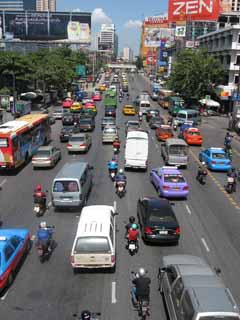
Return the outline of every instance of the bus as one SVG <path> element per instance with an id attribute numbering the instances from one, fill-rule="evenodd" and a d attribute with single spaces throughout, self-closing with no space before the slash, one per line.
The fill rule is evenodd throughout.
<path id="1" fill-rule="evenodd" d="M 17 118 L 31 113 L 31 101 L 28 101 L 18 100 L 16 103 L 14 116 Z"/>
<path id="2" fill-rule="evenodd" d="M 0 126 L 0 169 L 13 169 L 17 168 L 28 161 L 37 150 L 41 146 L 48 143 L 51 138 L 51 130 L 49 118 L 48 114 L 29 114 L 14 120 L 5 123 Z"/>

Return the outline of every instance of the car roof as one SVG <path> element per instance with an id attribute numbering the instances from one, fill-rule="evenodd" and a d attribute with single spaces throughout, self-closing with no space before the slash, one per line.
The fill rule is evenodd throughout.
<path id="1" fill-rule="evenodd" d="M 177 138 L 170 138 L 166 140 L 166 144 L 173 145 L 183 145 L 188 146 L 184 140 Z"/>
<path id="2" fill-rule="evenodd" d="M 129 124 L 139 124 L 139 121 L 135 120 L 128 120 L 126 124 L 128 125 Z"/>
<path id="3" fill-rule="evenodd" d="M 37 151 L 48 151 L 52 150 L 53 146 L 49 145 L 50 146 L 40 146 Z"/>
<path id="4" fill-rule="evenodd" d="M 166 174 L 179 174 L 183 175 L 182 174 L 180 171 L 177 167 L 165 166 L 164 167 L 160 167 L 159 169 L 160 173 L 161 171 Z"/>
<path id="5" fill-rule="evenodd" d="M 73 137 L 85 137 L 86 135 L 86 133 L 75 133 L 71 135 L 70 139 Z"/>
<path id="6" fill-rule="evenodd" d="M 26 236 L 29 232 L 29 230 L 24 228 L 10 228 L 8 229 L 0 229 L 0 250 L 5 247 L 6 241 L 8 241 L 11 237 L 16 235 L 22 237 L 22 238 L 26 237 Z"/>
<path id="7" fill-rule="evenodd" d="M 210 153 L 220 153 L 225 154 L 225 152 L 223 148 L 216 148 L 213 147 L 206 149 L 212 152 Z"/>

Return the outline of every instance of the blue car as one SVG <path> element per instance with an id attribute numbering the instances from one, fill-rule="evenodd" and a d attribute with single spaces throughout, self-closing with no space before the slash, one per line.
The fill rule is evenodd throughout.
<path id="1" fill-rule="evenodd" d="M 0 292 L 5 288 L 10 286 L 13 282 L 16 271 L 21 261 L 25 254 L 29 252 L 31 245 L 30 232 L 26 229 L 13 228 L 11 229 L 0 229 Z"/>
<path id="2" fill-rule="evenodd" d="M 199 157 L 200 162 L 204 161 L 209 169 L 216 171 L 227 171 L 231 169 L 232 167 L 231 161 L 228 157 L 223 148 L 215 148 L 211 147 L 200 152 Z"/>

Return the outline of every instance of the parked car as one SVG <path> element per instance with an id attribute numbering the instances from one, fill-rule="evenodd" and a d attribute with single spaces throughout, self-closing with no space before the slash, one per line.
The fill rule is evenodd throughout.
<path id="1" fill-rule="evenodd" d="M 171 243 L 178 244 L 180 236 L 180 227 L 178 221 L 169 201 L 166 199 L 160 199 L 152 197 L 143 197 L 138 200 L 137 209 L 137 214 L 139 222 L 142 237 L 145 242 L 160 243 Z"/>
<path id="2" fill-rule="evenodd" d="M 160 197 L 173 198 L 187 198 L 187 197 L 189 193 L 189 188 L 188 184 L 186 180 L 180 171 L 177 167 L 165 166 L 164 167 L 156 168 L 152 169 L 150 173 L 150 180 L 156 189 L 158 194 Z"/>
<path id="3" fill-rule="evenodd" d="M 158 141 L 165 141 L 169 138 L 173 138 L 174 136 L 173 130 L 172 130 L 171 126 L 167 125 L 162 125 L 156 129 L 155 134 Z"/>
<path id="4" fill-rule="evenodd" d="M 62 128 L 60 134 L 60 141 L 63 142 L 68 142 L 70 136 L 74 133 L 80 133 L 80 130 L 78 126 L 65 126 L 63 127 Z"/>
<path id="5" fill-rule="evenodd" d="M 82 117 L 84 118 L 80 118 L 79 125 L 80 131 L 93 131 L 95 128 L 95 119 L 92 117 Z"/>
<path id="6" fill-rule="evenodd" d="M 199 154 L 199 159 L 202 163 L 204 161 L 209 169 L 217 171 L 229 171 L 232 167 L 231 161 L 228 157 L 223 148 L 216 148 L 212 147 L 201 151 Z"/>
<path id="7" fill-rule="evenodd" d="M 128 121 L 124 124 L 126 124 L 125 131 L 126 136 L 128 132 L 131 131 L 135 131 L 141 128 L 139 121 L 135 120 L 129 120 L 131 121 Z"/>
<path id="8" fill-rule="evenodd" d="M 159 127 L 164 124 L 164 119 L 161 117 L 151 117 L 150 122 L 149 120 L 149 125 L 151 129 L 155 129 Z"/>
<path id="9" fill-rule="evenodd" d="M 31 238 L 30 233 L 28 229 L 16 228 L 10 228 L 8 229 L 0 229 L 0 258 L 1 256 L 0 265 L 0 291 L 2 292 L 4 288 L 10 287 L 13 282 L 18 270 L 21 265 L 26 254 L 30 251 L 31 247 Z"/>
<path id="10" fill-rule="evenodd" d="M 63 114 L 62 120 L 62 124 L 65 125 L 73 125 L 74 123 L 74 119 L 73 114 L 69 112 L 70 113 L 67 113 Z"/>
<path id="11" fill-rule="evenodd" d="M 110 142 L 112 143 L 118 136 L 118 134 L 116 126 L 105 126 L 103 130 L 102 141 L 102 143 L 110 143 Z"/>
<path id="12" fill-rule="evenodd" d="M 88 133 L 78 133 L 76 134 L 72 134 L 69 138 L 68 145 L 67 143 L 67 148 L 69 153 L 74 152 L 87 152 L 91 146 L 92 142 L 91 137 Z"/>
<path id="13" fill-rule="evenodd" d="M 62 119 L 63 115 L 64 112 L 62 108 L 55 108 L 52 114 L 52 115 L 55 119 L 60 120 Z"/>
<path id="14" fill-rule="evenodd" d="M 157 109 L 148 109 L 146 112 L 146 121 L 149 122 L 152 117 L 159 117 L 160 115 L 160 111 Z"/>
<path id="15" fill-rule="evenodd" d="M 104 117 L 105 118 L 102 118 L 101 125 L 102 131 L 106 125 L 116 125 L 116 119 L 112 117 Z"/>
<path id="16" fill-rule="evenodd" d="M 43 146 L 39 147 L 36 153 L 32 158 L 32 162 L 33 168 L 42 167 L 50 168 L 55 166 L 57 162 L 61 159 L 61 151 L 60 149 L 53 146 Z"/>

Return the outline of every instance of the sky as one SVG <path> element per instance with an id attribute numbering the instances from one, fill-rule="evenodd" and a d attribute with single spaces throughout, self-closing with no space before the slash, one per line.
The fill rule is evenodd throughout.
<path id="1" fill-rule="evenodd" d="M 57 4 L 57 11 L 79 11 L 92 12 L 92 39 L 100 27 L 101 23 L 114 23 L 116 26 L 117 33 L 119 37 L 119 53 L 122 51 L 123 47 L 129 47 L 133 49 L 136 56 L 139 52 L 141 28 L 141 23 L 144 17 L 162 14 L 167 12 L 168 0 L 100 0 L 89 0 L 85 1 L 73 0 L 56 0 Z"/>

